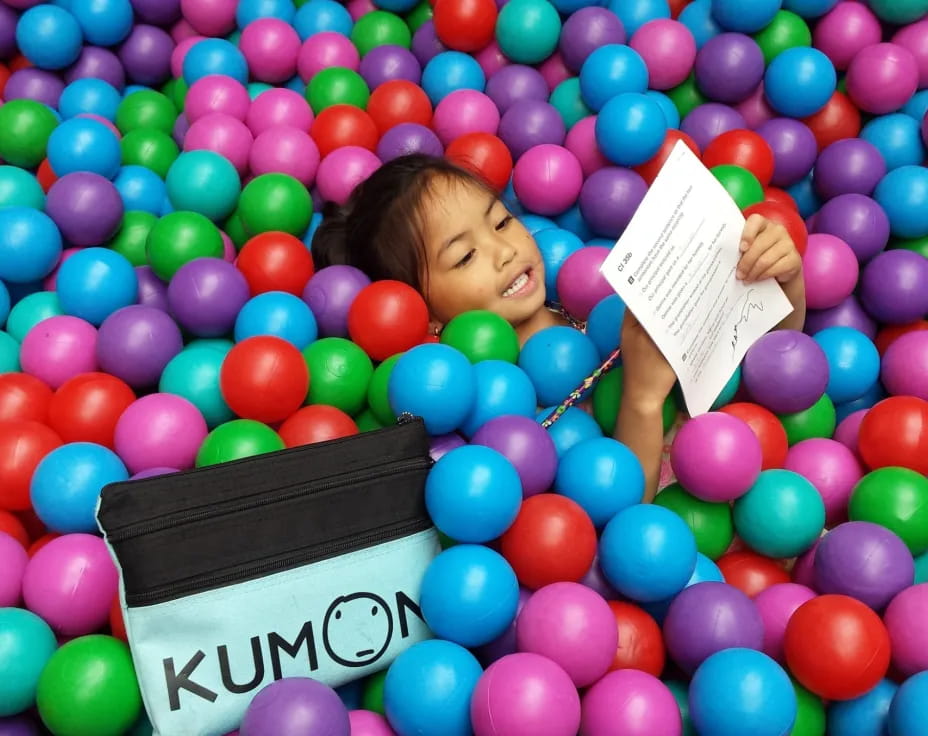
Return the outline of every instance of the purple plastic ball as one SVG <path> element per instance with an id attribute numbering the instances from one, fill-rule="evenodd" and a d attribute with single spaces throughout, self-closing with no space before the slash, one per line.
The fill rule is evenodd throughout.
<path id="1" fill-rule="evenodd" d="M 523 498 L 547 491 L 552 485 L 557 469 L 557 453 L 553 442 L 547 431 L 531 418 L 513 415 L 507 415 L 492 419 L 484 424 L 474 435 L 471 440 L 472 444 L 486 446 L 496 450 L 507 458 L 515 468 L 522 482 Z"/>
<path id="2" fill-rule="evenodd" d="M 446 46 L 438 39 L 434 26 L 434 21 L 429 19 L 419 27 L 413 35 L 411 43 L 411 50 L 421 66 L 424 67 L 433 58 L 440 53 L 448 50 Z"/>
<path id="3" fill-rule="evenodd" d="M 111 181 L 97 174 L 88 172 L 75 172 L 63 176 L 54 183 L 47 193 L 46 212 L 54 220 L 62 235 L 73 246 L 95 246 L 103 244 L 114 234 L 121 223 L 124 211 L 123 201 L 118 191 Z"/>
<path id="4" fill-rule="evenodd" d="M 157 385 L 164 368 L 170 360 L 182 350 L 183 342 L 180 330 L 167 313 L 153 307 L 141 305 L 133 305 L 116 311 L 105 320 L 99 329 L 97 345 L 97 356 L 101 369 L 120 378 L 134 388 L 147 388 Z"/>
<path id="5" fill-rule="evenodd" d="M 292 677 L 278 680 L 264 687 L 254 698 L 246 711 L 240 729 L 242 736 L 305 736 L 310 733 L 328 736 L 350 736 L 348 712 L 335 690 L 311 678 Z"/>
<path id="6" fill-rule="evenodd" d="M 475 654 L 485 667 L 505 656 L 512 654 L 517 651 L 516 632 L 516 627 L 518 616 L 525 604 L 531 596 L 533 592 L 520 587 L 516 615 L 508 628 L 498 637 L 489 643 L 476 649 Z"/>
<path id="7" fill-rule="evenodd" d="M 683 120 L 680 129 L 692 137 L 701 150 L 705 149 L 711 141 L 723 133 L 733 130 L 746 128 L 747 124 L 743 116 L 736 110 L 731 107 L 718 103 L 705 103 L 694 108 Z"/>
<path id="8" fill-rule="evenodd" d="M 583 7 L 571 14 L 563 24 L 559 42 L 559 47 L 565 66 L 575 73 L 579 73 L 584 61 L 596 49 L 605 44 L 624 44 L 626 40 L 626 33 L 620 18 L 611 10 L 604 7 L 588 6 Z"/>
<path id="9" fill-rule="evenodd" d="M 4 3 L 0 3 L 0 60 L 7 59 L 15 54 L 18 48 L 16 42 L 15 35 L 15 31 L 18 19 L 17 13 L 10 7 Z"/>
<path id="10" fill-rule="evenodd" d="M 377 157 L 384 162 L 413 153 L 421 153 L 434 156 L 442 156 L 444 149 L 437 135 L 429 128 L 417 123 L 406 122 L 396 125 L 385 132 L 378 143 L 376 150 Z"/>
<path id="11" fill-rule="evenodd" d="M 621 596 L 608 581 L 605 576 L 599 563 L 598 553 L 589 570 L 579 582 L 595 591 L 607 600 L 621 600 Z"/>
<path id="12" fill-rule="evenodd" d="M 363 58 L 360 63 L 359 71 L 370 89 L 374 89 L 385 82 L 398 79 L 405 80 L 418 84 L 421 78 L 422 67 L 416 57 L 409 49 L 395 45 L 383 45 L 371 49 Z"/>
<path id="13" fill-rule="evenodd" d="M 895 325 L 906 324 L 923 318 L 928 312 L 928 259 L 918 253 L 904 249 L 885 251 L 872 259 L 863 270 L 860 281 L 860 291 L 861 303 L 868 313 L 878 321 Z"/>
<path id="14" fill-rule="evenodd" d="M 827 201 L 842 194 L 855 193 L 869 196 L 886 173 L 887 169 L 886 164 L 879 150 L 871 142 L 858 138 L 850 138 L 837 141 L 824 149 L 815 164 L 814 183 L 817 193 Z"/>
<path id="15" fill-rule="evenodd" d="M 116 54 L 107 49 L 91 46 L 85 46 L 76 62 L 67 69 L 64 75 L 64 81 L 68 84 L 78 79 L 87 78 L 96 78 L 108 82 L 118 90 L 122 90 L 126 84 L 124 68 Z"/>
<path id="16" fill-rule="evenodd" d="M 148 468 L 137 473 L 130 477 L 130 480 L 139 480 L 164 475 L 179 473 L 180 469 L 165 467 L 156 467 L 152 468 Z"/>
<path id="17" fill-rule="evenodd" d="M 490 76 L 486 84 L 485 93 L 493 100 L 502 115 L 517 102 L 525 100 L 531 100 L 546 102 L 549 96 L 549 90 L 544 78 L 538 70 L 529 66 L 517 64 L 512 64 L 502 68 Z"/>
<path id="18" fill-rule="evenodd" d="M 172 137 L 179 148 L 183 148 L 183 145 L 186 134 L 190 127 L 190 123 L 189 121 L 184 113 L 180 113 L 176 119 L 172 131 Z"/>
<path id="19" fill-rule="evenodd" d="M 794 330 L 779 330 L 765 335 L 748 349 L 743 362 L 742 377 L 746 388 L 755 401 L 777 414 L 795 413 L 810 408 L 824 394 L 829 378 L 828 362 L 823 350 L 812 337 Z"/>
<path id="20" fill-rule="evenodd" d="M 527 99 L 515 103 L 502 115 L 499 126 L 499 136 L 511 151 L 514 160 L 518 159 L 525 152 L 536 145 L 547 144 L 563 145 L 566 134 L 566 128 L 562 117 L 554 106 L 544 101 Z"/>
<path id="21" fill-rule="evenodd" d="M 863 333 L 871 340 L 875 339 L 878 329 L 878 325 L 864 310 L 856 296 L 852 294 L 836 306 L 827 309 L 817 310 L 808 310 L 804 330 L 807 334 L 813 335 L 828 327 L 839 326 L 851 327 Z"/>
<path id="22" fill-rule="evenodd" d="M 831 234 L 843 240 L 851 247 L 861 264 L 866 263 L 883 250 L 889 241 L 890 231 L 889 219 L 882 207 L 873 199 L 862 194 L 851 193 L 837 196 L 824 204 L 817 214 L 814 225 L 814 232 Z"/>
<path id="23" fill-rule="evenodd" d="M 467 444 L 467 441 L 459 434 L 454 432 L 447 434 L 438 436 L 430 437 L 429 442 L 429 453 L 432 460 L 436 462 L 446 454 L 452 450 Z"/>
<path id="24" fill-rule="evenodd" d="M 18 717 L 0 718 L 0 736 L 39 736 L 39 731 L 32 721 L 23 715 Z M 0 4 L 0 8 L 5 7 Z"/>
<path id="25" fill-rule="evenodd" d="M 180 0 L 130 0 L 136 15 L 140 22 L 165 27 L 174 23 L 181 18 L 181 5 Z"/>
<path id="26" fill-rule="evenodd" d="M 788 187 L 802 180 L 812 169 L 815 164 L 818 153 L 817 141 L 810 128 L 800 121 L 788 118 L 775 118 L 762 124 L 756 131 L 771 147 L 774 153 L 775 166 L 771 184 L 778 187 Z"/>
<path id="27" fill-rule="evenodd" d="M 151 307 L 167 313 L 169 309 L 167 291 L 168 285 L 157 276 L 149 266 L 140 266 L 135 268 L 139 284 L 138 295 L 138 304 Z"/>
<path id="28" fill-rule="evenodd" d="M 584 220 L 597 235 L 608 238 L 618 238 L 627 226 L 646 193 L 648 186 L 640 175 L 630 169 L 608 166 L 599 169 L 591 174 L 583 184 L 579 199 L 579 207 Z"/>
<path id="29" fill-rule="evenodd" d="M 749 36 L 739 33 L 722 33 L 708 40 L 697 53 L 695 67 L 695 75 L 698 86 L 710 99 L 725 103 L 738 103 L 748 98 L 761 82 L 764 75 L 765 65 L 763 53 L 755 40 Z"/>
<path id="30" fill-rule="evenodd" d="M 164 30 L 153 25 L 139 24 L 134 26 L 130 34 L 120 47 L 119 57 L 130 80 L 137 84 L 152 86 L 159 85 L 170 78 L 170 61 L 175 45 L 170 35 Z"/>
<path id="31" fill-rule="evenodd" d="M 347 318 L 350 307 L 359 292 L 370 284 L 370 279 L 359 269 L 345 265 L 334 265 L 322 269 L 315 273 L 305 286 L 302 297 L 309 306 L 315 317 L 321 337 L 348 337 Z"/>
<path id="32" fill-rule="evenodd" d="M 9 78 L 3 90 L 3 99 L 7 101 L 19 99 L 28 99 L 40 102 L 56 109 L 65 86 L 57 74 L 52 72 L 29 67 L 14 72 Z"/>
<path id="33" fill-rule="evenodd" d="M 197 337 L 218 337 L 231 332 L 239 312 L 250 297 L 248 282 L 242 273 L 232 264 L 218 258 L 198 258 L 183 265 L 171 279 L 168 288 L 168 301 L 170 312 L 181 326 Z"/>

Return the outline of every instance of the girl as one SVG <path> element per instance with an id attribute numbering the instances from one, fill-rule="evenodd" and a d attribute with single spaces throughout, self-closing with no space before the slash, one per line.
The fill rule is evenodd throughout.
<path id="1" fill-rule="evenodd" d="M 327 214 L 311 242 L 317 268 L 338 264 L 354 265 L 374 280 L 391 279 L 408 283 L 423 294 L 431 314 L 430 330 L 436 335 L 455 315 L 472 310 L 489 310 L 503 317 L 516 329 L 521 345 L 539 330 L 556 325 L 576 324 L 569 316 L 546 302 L 543 259 L 530 232 L 508 210 L 497 193 L 479 177 L 441 158 L 413 154 L 389 161 L 356 188 L 346 205 Z M 645 501 L 652 500 L 657 491 L 664 449 L 662 407 L 676 380 L 673 370 L 633 315 L 627 310 L 621 329 L 623 394 L 614 437 L 635 452 L 646 473 Z M 805 298 L 800 256 L 784 227 L 756 215 L 748 219 L 743 235 L 737 276 L 748 283 L 776 277 L 795 309 L 778 327 L 802 330 L 805 316 Z"/>

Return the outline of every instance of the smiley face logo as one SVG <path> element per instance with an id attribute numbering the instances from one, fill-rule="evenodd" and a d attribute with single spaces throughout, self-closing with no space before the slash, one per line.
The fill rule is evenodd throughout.
<path id="1" fill-rule="evenodd" d="M 393 631 L 393 619 L 387 604 L 383 599 L 372 593 L 361 592 L 335 599 L 326 612 L 323 624 L 323 641 L 326 651 L 333 661 L 347 667 L 362 667 L 377 661 L 385 652 L 391 640 Z"/>

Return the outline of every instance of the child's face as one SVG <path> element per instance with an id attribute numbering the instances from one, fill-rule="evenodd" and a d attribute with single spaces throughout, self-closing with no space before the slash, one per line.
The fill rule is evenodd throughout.
<path id="1" fill-rule="evenodd" d="M 499 199 L 474 186 L 441 178 L 433 182 L 432 190 L 421 209 L 427 255 L 427 272 L 423 281 L 433 318 L 443 325 L 458 314 L 473 310 L 488 310 L 500 315 L 513 325 L 519 325 L 543 308 L 545 300 L 543 261 L 534 239 L 520 221 L 511 215 Z"/>

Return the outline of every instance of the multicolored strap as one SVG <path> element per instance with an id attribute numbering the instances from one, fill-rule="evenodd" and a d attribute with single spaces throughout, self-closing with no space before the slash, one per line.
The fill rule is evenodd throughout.
<path id="1" fill-rule="evenodd" d="M 582 383 L 570 393 L 566 399 L 560 404 L 541 422 L 541 426 L 548 428 L 552 425 L 591 388 L 614 366 L 620 355 L 622 348 L 616 348 L 591 375 L 584 379 Z"/>

